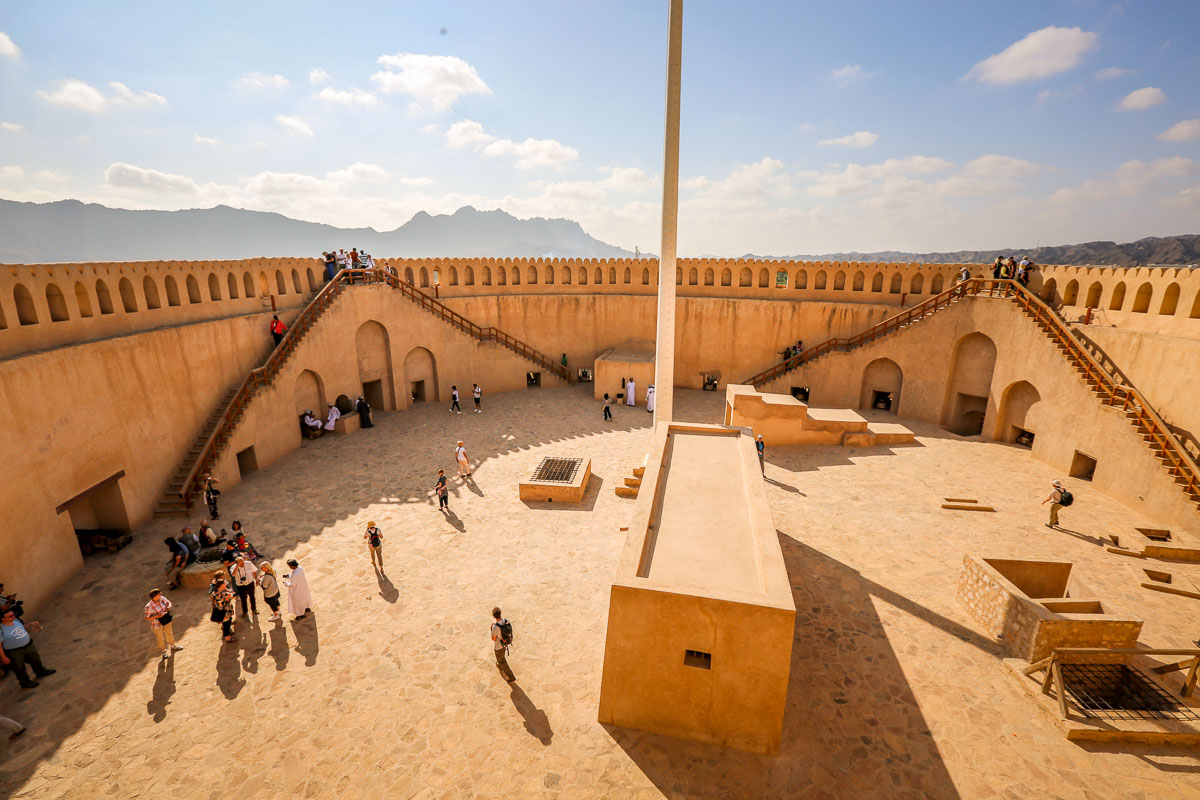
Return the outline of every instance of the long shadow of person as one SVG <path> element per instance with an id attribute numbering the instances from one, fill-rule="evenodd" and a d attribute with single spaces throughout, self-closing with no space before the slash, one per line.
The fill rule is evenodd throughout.
<path id="1" fill-rule="evenodd" d="M 459 532 L 465 532 L 465 525 L 460 518 L 447 508 L 445 514 L 446 520 Z"/>
<path id="2" fill-rule="evenodd" d="M 286 668 L 290 655 L 285 627 L 281 621 L 276 621 L 269 632 L 270 638 L 270 648 L 269 653 L 274 659 L 277 671 L 281 671 Z"/>
<path id="3" fill-rule="evenodd" d="M 159 661 L 158 671 L 151 698 L 147 704 L 147 713 L 152 715 L 155 723 L 160 723 L 165 719 L 167 706 L 176 690 L 174 679 L 174 657 Z"/>
<path id="4" fill-rule="evenodd" d="M 379 587 L 379 595 L 387 602 L 393 604 L 397 602 L 399 596 L 399 592 L 395 587 L 387 576 L 381 572 L 377 571 L 376 574 Z"/>
<path id="5" fill-rule="evenodd" d="M 315 665 L 319 651 L 319 645 L 316 616 L 315 612 L 308 612 L 304 620 L 293 620 L 292 627 L 297 643 L 295 651 L 304 656 L 306 667 Z"/>
<path id="6" fill-rule="evenodd" d="M 533 702 L 514 681 L 510 686 L 510 699 L 516 709 L 523 717 L 525 729 L 545 746 L 550 745 L 554 734 L 549 722 L 548 717 L 544 711 L 537 708 Z"/>
<path id="7" fill-rule="evenodd" d="M 464 484 L 470 491 L 481 497 L 485 496 L 483 491 L 476 482 L 474 477 L 474 473 L 466 477 Z"/>
<path id="8" fill-rule="evenodd" d="M 237 642 L 226 642 L 222 641 L 218 655 L 217 668 L 217 683 L 226 699 L 231 700 L 237 697 L 247 681 L 241 677 L 241 669 L 239 655 L 239 646 Z"/>
<path id="9" fill-rule="evenodd" d="M 239 642 L 239 646 L 243 652 L 242 661 L 242 667 L 248 674 L 256 674 L 258 669 L 257 664 L 260 657 L 266 650 L 266 636 L 260 627 L 257 617 L 251 617 Z"/>

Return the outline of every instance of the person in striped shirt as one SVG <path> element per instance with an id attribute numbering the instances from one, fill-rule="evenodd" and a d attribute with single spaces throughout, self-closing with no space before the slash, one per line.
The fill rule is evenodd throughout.
<path id="1" fill-rule="evenodd" d="M 173 634 L 171 611 L 172 603 L 158 588 L 151 590 L 149 596 L 150 600 L 145 607 L 145 619 L 149 622 L 157 644 L 164 660 L 169 658 L 171 653 L 183 649 L 181 645 L 176 645 Z"/>

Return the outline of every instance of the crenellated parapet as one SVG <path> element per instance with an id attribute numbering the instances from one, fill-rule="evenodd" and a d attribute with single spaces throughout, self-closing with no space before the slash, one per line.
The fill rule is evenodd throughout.
<path id="1" fill-rule="evenodd" d="M 260 258 L 231 261 L 166 261 L 0 265 L 0 357 L 145 330 L 237 315 L 299 309 L 325 282 L 323 261 L 315 258 Z M 910 306 L 951 286 L 966 265 L 972 277 L 990 277 L 990 265 L 705 258 L 678 259 L 675 279 L 680 297 L 712 297 Z M 376 263 L 392 267 L 403 280 L 444 298 L 508 294 L 655 295 L 658 276 L 658 259 L 494 258 L 382 258 Z M 1030 288 L 1073 320 L 1090 314 L 1091 322 L 1163 332 L 1193 332 L 1200 322 L 1200 270 L 1186 267 L 1123 268 L 1049 265 L 1037 267 Z"/>

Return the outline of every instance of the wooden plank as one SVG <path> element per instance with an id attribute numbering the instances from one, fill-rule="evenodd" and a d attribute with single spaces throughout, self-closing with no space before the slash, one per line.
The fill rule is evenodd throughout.
<path id="1" fill-rule="evenodd" d="M 977 499 L 960 498 L 944 497 L 945 502 L 950 503 L 967 503 L 974 504 L 979 503 Z"/>
<path id="2" fill-rule="evenodd" d="M 1197 683 L 1198 673 L 1200 669 L 1200 656 L 1196 656 L 1193 660 L 1182 691 L 1182 696 L 1187 697 L 1191 695 L 1194 691 Z"/>
<path id="3" fill-rule="evenodd" d="M 1064 720 L 1069 718 L 1068 710 L 1061 670 L 1061 663 L 1056 661 L 1052 666 L 1055 687 L 1060 715 Z"/>
<path id="4" fill-rule="evenodd" d="M 991 512 L 995 512 L 995 509 L 991 507 L 983 506 L 956 504 L 942 504 L 940 508 L 950 510 L 972 511 Z"/>
<path id="5" fill-rule="evenodd" d="M 1162 665 L 1152 668 L 1152 672 L 1160 675 L 1183 670 L 1193 663 L 1196 659 L 1185 659 L 1185 660 L 1173 663 Z"/>
<path id="6" fill-rule="evenodd" d="M 1049 694 L 1050 687 L 1053 679 L 1054 669 L 1057 664 L 1055 657 L 1051 656 L 1045 670 L 1045 676 L 1042 683 L 1042 688 L 1041 690 L 1043 694 Z"/>
<path id="7" fill-rule="evenodd" d="M 1146 583 L 1140 584 L 1144 588 L 1164 593 L 1172 594 L 1200 600 L 1200 592 L 1190 591 L 1185 590 L 1163 585 Z"/>
<path id="8" fill-rule="evenodd" d="M 59 514 L 68 509 L 68 507 L 82 499 L 108 486 L 114 482 L 125 476 L 125 470 L 122 469 L 69 499 L 55 508 L 55 512 Z"/>

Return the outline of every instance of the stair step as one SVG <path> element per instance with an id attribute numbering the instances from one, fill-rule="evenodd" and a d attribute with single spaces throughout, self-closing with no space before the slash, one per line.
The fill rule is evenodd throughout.
<path id="1" fill-rule="evenodd" d="M 638 495 L 638 489 L 633 487 L 625 486 L 615 486 L 615 494 L 620 497 L 632 499 L 636 498 Z"/>
<path id="2" fill-rule="evenodd" d="M 641 484 L 642 480 L 640 477 L 625 477 L 624 482 L 625 486 L 635 488 L 639 488 Z"/>

